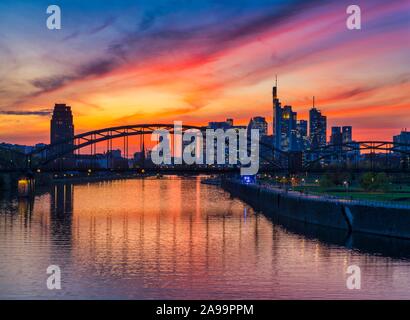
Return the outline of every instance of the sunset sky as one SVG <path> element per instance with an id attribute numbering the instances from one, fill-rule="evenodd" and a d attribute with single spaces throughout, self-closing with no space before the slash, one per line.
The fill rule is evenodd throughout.
<path id="1" fill-rule="evenodd" d="M 324 1 L 231 0 L 154 0 L 112 1 L 82 0 L 52 1 L 0 0 L 0 141 L 29 144 L 49 141 L 50 110 L 56 102 L 69 104 L 73 108 L 76 133 L 121 124 L 166 123 L 181 119 L 186 124 L 199 124 L 231 118 L 238 124 L 247 124 L 252 116 L 265 116 L 270 123 L 272 116 L 271 88 L 277 73 L 279 80 L 279 96 L 283 104 L 291 104 L 301 119 L 306 119 L 314 94 L 317 106 L 328 118 L 328 125 L 353 125 L 355 140 L 390 139 L 410 124 L 410 0 Z M 362 9 L 362 30 L 347 30 L 346 25 L 346 7 L 357 3 Z M 46 9 L 49 4 L 58 4 L 62 11 L 62 30 L 48 30 L 46 26 Z"/>

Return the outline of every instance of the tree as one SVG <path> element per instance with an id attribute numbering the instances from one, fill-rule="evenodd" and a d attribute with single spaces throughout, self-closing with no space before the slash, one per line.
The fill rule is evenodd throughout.
<path id="1" fill-rule="evenodd" d="M 388 176 L 387 177 L 386 173 L 382 172 L 383 173 L 378 173 L 375 178 L 375 182 L 378 189 L 378 190 L 386 192 L 389 189 L 390 183 Z"/>
<path id="2" fill-rule="evenodd" d="M 323 188 L 330 188 L 335 186 L 335 184 L 334 184 L 332 179 L 330 178 L 328 174 L 325 174 L 322 178 L 321 180 L 320 178 L 320 186 Z"/>
<path id="3" fill-rule="evenodd" d="M 337 171 L 333 172 L 327 172 L 322 178 L 320 182 L 321 187 L 328 188 L 343 185 L 345 181 L 350 181 L 350 176 L 348 173 L 340 171 Z"/>
<path id="4" fill-rule="evenodd" d="M 363 174 L 360 180 L 360 184 L 363 189 L 367 191 L 387 191 L 389 187 L 389 180 L 388 176 L 384 172 L 376 174 L 374 173 L 369 172 L 364 174 Z"/>

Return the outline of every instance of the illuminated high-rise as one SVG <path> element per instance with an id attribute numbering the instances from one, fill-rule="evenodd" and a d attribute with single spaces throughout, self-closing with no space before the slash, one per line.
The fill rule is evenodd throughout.
<path id="1" fill-rule="evenodd" d="M 308 141 L 308 121 L 304 120 L 299 120 L 297 121 L 296 130 L 297 152 L 298 151 L 303 151 L 307 149 L 309 144 Z"/>
<path id="2" fill-rule="evenodd" d="M 257 116 L 253 118 L 252 118 L 249 123 L 248 126 L 248 130 L 255 129 L 259 130 L 259 137 L 261 138 L 268 135 L 268 124 L 264 117 Z"/>
<path id="3" fill-rule="evenodd" d="M 309 136 L 311 144 L 311 148 L 314 149 L 325 146 L 327 141 L 327 120 L 326 116 L 323 116 L 320 110 L 316 109 L 314 99 L 313 100 L 313 106 L 309 113 Z"/>
<path id="4" fill-rule="evenodd" d="M 282 107 L 280 101 L 277 96 L 277 81 L 272 91 L 273 99 L 273 135 L 274 147 L 279 150 L 287 151 L 291 151 L 297 149 L 296 137 L 296 133 L 297 113 L 292 111 L 292 107 L 288 105 Z"/>
<path id="5" fill-rule="evenodd" d="M 343 126 L 342 129 L 342 137 L 343 143 L 353 142 L 352 141 L 352 126 Z"/>

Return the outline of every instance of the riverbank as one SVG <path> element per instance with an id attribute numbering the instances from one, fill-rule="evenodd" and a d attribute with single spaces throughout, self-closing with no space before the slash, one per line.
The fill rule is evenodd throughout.
<path id="1" fill-rule="evenodd" d="M 113 180 L 134 179 L 152 177 L 161 177 L 161 175 L 150 173 L 140 173 L 132 172 L 126 173 L 122 172 L 120 173 L 116 172 L 108 173 L 82 173 L 75 172 L 71 173 L 34 173 L 31 178 L 34 179 L 36 187 L 42 187 L 62 183 L 81 183 L 109 181 Z M 0 174 L 0 191 L 17 191 L 17 183 L 20 178 L 24 176 L 24 174 L 18 173 L 8 173 L 6 174 Z"/>
<path id="2" fill-rule="evenodd" d="M 288 191 L 268 185 L 244 184 L 237 180 L 224 180 L 222 183 L 222 188 L 251 205 L 257 210 L 262 211 L 271 216 L 283 216 L 307 223 L 325 226 L 345 230 L 351 232 L 362 232 L 385 236 L 410 239 L 410 205 L 385 202 L 340 199 L 335 197 L 328 197 L 319 195 L 305 194 L 295 191 Z"/>
<path id="3" fill-rule="evenodd" d="M 221 184 L 221 179 L 218 177 L 208 177 L 210 178 L 202 179 L 201 182 L 203 184 L 209 185 L 220 186 Z"/>
<path id="4" fill-rule="evenodd" d="M 95 175 L 69 176 L 63 177 L 65 176 L 55 178 L 50 181 L 50 184 L 67 183 L 83 183 L 96 182 L 111 181 L 129 179 L 140 179 L 155 176 L 150 174 L 137 174 L 133 173 L 127 174 L 117 174 L 113 174 L 101 175 Z"/>
<path id="5" fill-rule="evenodd" d="M 410 205 L 410 188 L 408 187 L 397 188 L 393 190 L 391 190 L 380 192 L 374 191 L 372 192 L 360 189 L 361 188 L 353 188 L 337 187 L 327 188 L 316 186 L 308 185 L 310 186 L 300 186 L 292 187 L 292 189 L 299 192 L 312 194 L 322 196 L 331 197 L 335 197 L 350 200 L 358 200 L 382 202 L 389 202 L 397 204 L 401 204 Z"/>

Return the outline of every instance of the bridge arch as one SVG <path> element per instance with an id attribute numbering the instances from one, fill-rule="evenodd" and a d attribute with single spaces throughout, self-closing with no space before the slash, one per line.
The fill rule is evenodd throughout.
<path id="1" fill-rule="evenodd" d="M 308 168 L 324 160 L 332 157 L 337 156 L 344 152 L 361 151 L 370 151 L 370 154 L 374 154 L 376 150 L 377 151 L 381 151 L 387 153 L 396 153 L 404 155 L 410 158 L 410 144 L 406 144 L 393 142 L 389 141 L 356 141 L 352 142 L 348 142 L 340 144 L 331 144 L 313 149 L 308 150 L 304 152 L 305 159 L 311 157 L 309 156 L 320 155 L 309 161 L 305 161 L 304 167 Z"/>
<path id="2" fill-rule="evenodd" d="M 174 134 L 174 124 L 139 124 L 135 125 L 131 125 L 110 127 L 91 131 L 79 134 L 70 139 L 61 140 L 56 143 L 47 145 L 36 149 L 27 155 L 31 164 L 33 162 L 30 160 L 37 156 L 37 157 L 41 158 L 40 167 L 44 166 L 51 162 L 72 154 L 76 151 L 89 146 L 94 146 L 99 143 L 106 141 L 111 141 L 115 139 L 152 134 L 156 130 L 167 130 L 170 134 Z M 181 127 L 183 132 L 194 129 L 201 131 L 204 135 L 208 127 L 188 125 L 182 125 Z M 270 148 L 272 150 L 272 154 L 277 153 L 283 158 L 287 158 L 287 152 L 276 150 L 273 146 L 262 143 L 260 144 L 266 149 Z M 278 169 L 282 169 L 282 162 L 266 157 L 260 157 L 271 165 Z"/>

